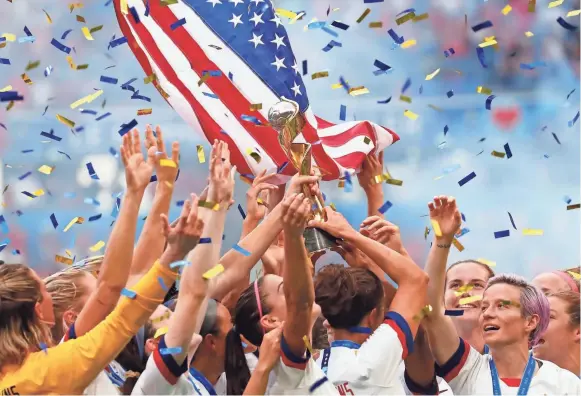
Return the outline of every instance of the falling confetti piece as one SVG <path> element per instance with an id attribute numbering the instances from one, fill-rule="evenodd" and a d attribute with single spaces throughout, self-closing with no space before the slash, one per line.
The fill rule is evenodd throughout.
<path id="1" fill-rule="evenodd" d="M 56 116 L 57 120 L 71 128 L 72 128 L 75 126 L 75 122 L 72 121 L 65 117 L 58 114 Z"/>
<path id="2" fill-rule="evenodd" d="M 365 94 L 367 94 L 370 92 L 367 88 L 363 86 L 358 86 L 360 87 L 355 87 L 349 88 L 349 89 L 348 93 L 352 96 L 357 96 Z"/>
<path id="3" fill-rule="evenodd" d="M 581 10 L 572 10 L 574 11 L 569 11 L 566 16 L 567 17 L 569 17 L 576 16 L 581 14 Z"/>
<path id="4" fill-rule="evenodd" d="M 170 25 L 170 28 L 172 31 L 175 30 L 180 27 L 186 24 L 186 19 L 184 18 L 182 18 L 178 20 Z"/>
<path id="5" fill-rule="evenodd" d="M 324 78 L 329 76 L 329 75 L 328 71 L 320 71 L 322 72 L 317 72 L 312 74 L 311 79 L 312 77 L 312 80 L 320 78 Z"/>
<path id="6" fill-rule="evenodd" d="M 357 23 L 361 23 L 371 11 L 370 7 L 369 9 L 368 7 L 356 21 Z"/>
<path id="7" fill-rule="evenodd" d="M 502 231 L 498 231 L 494 232 L 495 239 L 503 238 L 506 237 L 510 236 L 510 231 L 508 230 L 504 230 Z"/>
<path id="8" fill-rule="evenodd" d="M 202 276 L 205 279 L 209 280 L 215 277 L 221 273 L 224 272 L 224 267 L 222 264 L 218 264 L 209 270 L 205 272 Z"/>
<path id="9" fill-rule="evenodd" d="M 446 309 L 444 313 L 444 315 L 449 316 L 463 316 L 464 314 L 464 310 L 450 310 Z"/>
<path id="10" fill-rule="evenodd" d="M 152 108 L 148 108 L 146 109 L 138 109 L 137 114 L 137 116 L 149 115 L 152 114 Z"/>
<path id="11" fill-rule="evenodd" d="M 382 214 L 383 214 L 389 210 L 393 205 L 388 199 L 379 209 L 378 207 L 378 211 Z"/>
<path id="12" fill-rule="evenodd" d="M 489 20 L 486 21 L 481 23 L 480 23 L 472 27 L 473 32 L 477 32 L 479 31 L 493 26 L 492 22 Z"/>
<path id="13" fill-rule="evenodd" d="M 440 70 L 440 67 L 433 72 L 432 73 L 427 75 L 425 79 L 427 81 L 432 80 L 435 76 L 439 74 Z"/>
<path id="14" fill-rule="evenodd" d="M 401 48 L 408 48 L 416 45 L 416 43 L 417 43 L 415 39 L 411 39 L 406 41 L 401 44 Z"/>
<path id="15" fill-rule="evenodd" d="M 41 10 L 45 13 L 46 17 L 47 20 L 49 24 L 52 24 L 52 20 L 49 14 L 43 9 Z"/>
<path id="16" fill-rule="evenodd" d="M 504 149 L 506 153 L 507 159 L 511 158 L 513 156 L 512 152 L 508 143 L 507 142 L 504 146 Z"/>
<path id="17" fill-rule="evenodd" d="M 459 305 L 463 305 L 472 303 L 478 301 L 482 300 L 483 296 L 481 295 L 474 295 L 476 296 L 472 296 L 460 299 L 458 302 Z"/>
<path id="18" fill-rule="evenodd" d="M 47 165 L 42 165 L 42 166 L 38 168 L 38 171 L 44 174 L 49 175 L 51 174 L 54 169 L 54 167 L 51 167 Z"/>
<path id="19" fill-rule="evenodd" d="M 496 262 L 487 260 L 482 258 L 478 258 L 476 261 L 483 264 L 488 266 L 490 267 L 494 267 L 496 266 Z"/>
<path id="20" fill-rule="evenodd" d="M 66 265 L 72 265 L 73 263 L 73 259 L 69 258 L 59 255 L 55 255 L 55 261 Z"/>
<path id="21" fill-rule="evenodd" d="M 90 41 L 93 41 L 94 39 L 91 34 L 91 33 L 88 28 L 88 27 L 85 26 L 81 28 L 81 30 L 85 38 Z"/>
<path id="22" fill-rule="evenodd" d="M 102 95 L 104 91 L 103 90 L 99 90 L 91 94 L 86 96 L 76 101 L 70 105 L 70 109 L 74 109 L 81 105 L 85 103 L 90 103 L 101 95 Z"/>
<path id="23" fill-rule="evenodd" d="M 29 77 L 28 77 L 26 73 L 23 73 L 21 76 L 22 80 L 27 84 L 30 85 L 34 84 L 33 83 Z"/>
<path id="24" fill-rule="evenodd" d="M 575 204 L 571 205 L 567 205 L 567 210 L 572 210 L 581 208 L 581 204 Z"/>
<path id="25" fill-rule="evenodd" d="M 381 28 L 383 27 L 383 23 L 380 21 L 376 21 L 378 22 L 370 22 L 368 26 L 370 27 L 368 28 Z"/>
<path id="26" fill-rule="evenodd" d="M 308 351 L 311 356 L 313 353 L 312 347 L 308 337 L 306 334 L 304 337 L 303 335 L 303 340 L 304 344 Z"/>
<path id="27" fill-rule="evenodd" d="M 177 164 L 171 159 L 160 159 L 160 166 L 165 167 L 177 168 Z"/>
<path id="28" fill-rule="evenodd" d="M 54 213 L 52 215 L 51 213 L 50 219 L 54 229 L 57 229 L 58 225 L 58 222 Z"/>
<path id="29" fill-rule="evenodd" d="M 476 176 L 475 172 L 472 172 L 458 182 L 459 186 L 463 186 L 464 185 L 476 177 Z"/>
<path id="30" fill-rule="evenodd" d="M 478 86 L 477 88 L 477 92 L 482 94 L 489 95 L 492 93 L 492 90 L 483 86 Z"/>
<path id="31" fill-rule="evenodd" d="M 168 327 L 166 326 L 167 327 L 162 327 L 158 329 L 155 333 L 153 338 L 156 339 L 159 337 L 160 337 L 168 332 Z"/>
<path id="32" fill-rule="evenodd" d="M 417 15 L 411 20 L 415 23 L 425 20 L 429 18 L 429 13 L 422 13 L 424 14 Z"/>
<path id="33" fill-rule="evenodd" d="M 63 230 L 63 232 L 67 232 L 74 224 L 81 224 L 84 222 L 84 218 L 80 217 L 76 217 L 72 219 Z"/>
<path id="34" fill-rule="evenodd" d="M 533 13 L 535 12 L 536 4 L 536 0 L 529 0 L 528 5 L 528 11 L 529 13 Z"/>
<path id="35" fill-rule="evenodd" d="M 103 241 L 99 241 L 94 245 L 92 246 L 88 249 L 92 252 L 96 252 L 103 248 L 105 246 L 105 242 Z"/>
<path id="36" fill-rule="evenodd" d="M 415 113 L 409 110 L 405 110 L 404 113 L 405 116 L 412 120 L 416 120 L 418 117 L 419 116 Z"/>
<path id="37" fill-rule="evenodd" d="M 507 15 L 512 11 L 512 7 L 510 5 L 506 5 L 502 10 L 501 12 L 503 15 Z"/>
<path id="38" fill-rule="evenodd" d="M 525 36 L 528 37 L 533 37 L 534 35 L 532 32 L 528 31 L 526 33 L 525 31 Z"/>
<path id="39" fill-rule="evenodd" d="M 496 97 L 496 95 L 490 95 L 486 100 L 485 106 L 487 110 L 491 110 L 491 106 L 492 102 Z"/>
<path id="40" fill-rule="evenodd" d="M 544 233 L 542 229 L 532 229 L 526 228 L 521 232 L 526 236 L 542 236 Z"/>
<path id="41" fill-rule="evenodd" d="M 431 220 L 432 227 L 436 236 L 441 238 L 442 234 L 439 224 L 437 220 Z"/>
<path id="42" fill-rule="evenodd" d="M 454 96 L 454 94 L 453 90 L 449 90 L 451 91 L 448 91 L 446 95 L 447 95 L 448 98 L 450 98 Z"/>
<path id="43" fill-rule="evenodd" d="M 199 163 L 201 164 L 206 162 L 204 150 L 202 145 L 197 145 L 197 154 Z"/>
<path id="44" fill-rule="evenodd" d="M 414 12 L 410 12 L 396 19 L 395 21 L 398 26 L 412 19 L 416 16 Z"/>
<path id="45" fill-rule="evenodd" d="M 410 103 L 412 102 L 412 99 L 410 97 L 402 95 L 400 95 L 400 100 L 405 102 Z"/>
<path id="46" fill-rule="evenodd" d="M 576 122 L 579 118 L 580 116 L 580 111 L 578 111 L 573 119 L 573 120 L 568 121 L 568 127 L 572 127 Z"/>
<path id="47" fill-rule="evenodd" d="M 491 155 L 498 158 L 503 158 L 507 155 L 503 152 L 499 152 L 494 150 L 494 151 L 491 152 Z"/>
<path id="48" fill-rule="evenodd" d="M 570 24 L 563 19 L 562 17 L 558 17 L 557 20 L 558 23 L 564 28 L 570 31 L 574 31 L 577 30 L 578 27 Z"/>
<path id="49" fill-rule="evenodd" d="M 563 5 L 564 0 L 556 0 L 558 1 L 553 1 L 549 3 L 548 8 L 552 8 L 560 6 L 562 3 Z"/>
<path id="50" fill-rule="evenodd" d="M 490 40 L 488 40 L 484 42 L 479 44 L 480 49 L 481 48 L 484 48 L 490 46 L 492 46 L 498 44 L 496 40 L 494 39 Z"/>

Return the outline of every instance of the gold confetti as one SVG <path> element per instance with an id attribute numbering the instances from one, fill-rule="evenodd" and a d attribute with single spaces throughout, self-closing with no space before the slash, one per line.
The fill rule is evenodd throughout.
<path id="1" fill-rule="evenodd" d="M 65 249 L 65 254 L 67 254 L 67 256 L 71 257 L 73 256 L 72 252 L 68 249 Z"/>
<path id="2" fill-rule="evenodd" d="M 429 14 L 428 13 L 424 13 L 416 16 L 412 19 L 412 22 L 416 23 L 429 18 Z"/>
<path id="3" fill-rule="evenodd" d="M 69 65 L 72 69 L 76 69 L 76 67 L 73 61 L 72 56 L 68 55 L 67 57 L 66 55 L 66 59 Z"/>
<path id="4" fill-rule="evenodd" d="M 365 18 L 371 11 L 370 7 L 369 9 L 368 7 L 356 21 L 357 23 L 361 23 Z"/>
<path id="5" fill-rule="evenodd" d="M 316 72 L 312 74 L 312 80 L 320 78 L 328 77 L 329 74 L 328 71 L 322 71 L 320 72 Z"/>
<path id="6" fill-rule="evenodd" d="M 345 180 L 341 180 L 341 178 L 338 182 L 338 188 L 344 188 L 345 186 Z"/>
<path id="7" fill-rule="evenodd" d="M 55 255 L 55 261 L 66 265 L 72 265 L 73 263 L 73 259 L 58 255 Z"/>
<path id="8" fill-rule="evenodd" d="M 303 335 L 303 340 L 304 344 L 311 355 L 313 354 L 313 352 L 311 344 L 307 335 L 305 335 L 304 337 Z"/>
<path id="9" fill-rule="evenodd" d="M 21 76 L 22 80 L 27 84 L 30 85 L 34 84 L 33 83 L 29 77 L 28 77 L 26 73 L 23 73 Z"/>
<path id="10" fill-rule="evenodd" d="M 103 90 L 99 90 L 82 98 L 72 103 L 70 106 L 71 109 L 74 109 L 79 106 L 85 103 L 90 103 L 101 95 L 103 94 Z"/>
<path id="11" fill-rule="evenodd" d="M 15 102 L 13 100 L 11 101 L 10 101 L 6 108 L 6 111 L 8 111 L 14 106 Z"/>
<path id="12" fill-rule="evenodd" d="M 83 8 L 83 3 L 71 3 L 69 6 L 70 12 L 71 12 L 76 8 Z M 126 11 L 125 13 L 127 13 Z"/>
<path id="13" fill-rule="evenodd" d="M 160 2 L 162 6 L 166 6 L 178 3 L 178 0 L 161 0 Z"/>
<path id="14" fill-rule="evenodd" d="M 103 27 L 103 25 L 100 25 L 96 26 L 90 29 L 89 31 L 91 34 L 101 30 Z"/>
<path id="15" fill-rule="evenodd" d="M 492 94 L 492 90 L 486 87 L 482 86 L 478 86 L 477 88 L 477 92 L 485 95 L 489 95 Z"/>
<path id="16" fill-rule="evenodd" d="M 512 7 L 510 5 L 506 5 L 502 10 L 501 12 L 503 15 L 507 15 L 508 14 L 512 11 Z"/>
<path id="17" fill-rule="evenodd" d="M 410 39 L 412 40 L 407 40 L 401 44 L 401 48 L 408 48 L 416 45 L 416 43 L 417 43 L 415 39 Z"/>
<path id="18" fill-rule="evenodd" d="M 432 104 L 428 104 L 428 108 L 429 107 L 436 111 L 440 111 L 438 112 L 442 111 L 442 109 Z"/>
<path id="19" fill-rule="evenodd" d="M 478 301 L 482 300 L 483 295 L 477 295 L 468 297 L 460 299 L 459 298 L 458 304 L 460 305 L 469 304 Z"/>
<path id="20" fill-rule="evenodd" d="M 8 85 L 6 86 L 1 89 L 0 88 L 0 92 L 6 92 L 11 90 L 14 88 L 10 85 Z"/>
<path id="21" fill-rule="evenodd" d="M 44 174 L 49 175 L 51 174 L 54 169 L 55 168 L 47 165 L 42 165 L 42 166 L 38 168 L 38 171 Z"/>
<path id="22" fill-rule="evenodd" d="M 79 223 L 77 224 L 81 224 L 84 222 L 84 218 L 82 217 L 75 217 L 70 221 L 64 229 L 63 232 L 67 232 L 74 224 Z"/>
<path id="23" fill-rule="evenodd" d="M 94 245 L 89 248 L 91 252 L 96 252 L 101 249 L 105 246 L 105 242 L 101 240 L 102 241 L 99 241 Z"/>
<path id="24" fill-rule="evenodd" d="M 438 75 L 441 69 L 439 68 L 432 72 L 432 73 L 427 75 L 425 79 L 426 81 L 430 81 L 431 80 L 437 75 Z"/>
<path id="25" fill-rule="evenodd" d="M 149 109 L 138 109 L 137 114 L 139 116 L 145 115 L 149 115 L 152 114 L 152 108 L 147 108 Z"/>
<path id="26" fill-rule="evenodd" d="M 86 23 L 85 18 L 80 15 L 77 15 L 76 18 L 77 21 L 82 23 Z"/>
<path id="27" fill-rule="evenodd" d="M 490 39 L 492 40 L 489 40 L 479 44 L 480 49 L 481 48 L 484 48 L 490 46 L 492 46 L 498 44 L 496 40 L 494 39 Z"/>
<path id="28" fill-rule="evenodd" d="M 177 164 L 171 159 L 160 159 L 160 166 L 165 167 L 177 168 Z"/>
<path id="29" fill-rule="evenodd" d="M 414 12 L 410 12 L 400 17 L 395 20 L 398 26 L 412 19 L 416 16 Z"/>
<path id="30" fill-rule="evenodd" d="M 168 327 L 166 326 L 167 327 L 162 327 L 158 329 L 155 333 L 153 338 L 156 339 L 161 336 L 167 333 L 168 331 Z"/>
<path id="31" fill-rule="evenodd" d="M 437 220 L 430 220 L 431 222 L 432 227 L 436 236 L 441 238 L 442 234 L 439 224 Z"/>
<path id="32" fill-rule="evenodd" d="M 204 279 L 208 279 L 207 280 L 211 279 L 215 277 L 224 271 L 224 267 L 222 264 L 218 264 L 211 269 L 207 271 L 202 275 Z"/>
<path id="33" fill-rule="evenodd" d="M 89 66 L 89 64 L 80 64 L 82 65 L 78 65 L 76 68 L 76 70 L 80 70 L 87 69 Z"/>
<path id="34" fill-rule="evenodd" d="M 541 229 L 532 229 L 526 228 L 524 229 L 523 230 L 523 235 L 528 236 L 542 236 L 544 233 L 545 232 Z"/>
<path id="35" fill-rule="evenodd" d="M 534 35 L 532 32 L 528 31 L 526 33 L 525 31 L 525 36 L 528 37 L 533 37 Z"/>
<path id="36" fill-rule="evenodd" d="M 564 0 L 556 0 L 558 1 L 553 1 L 549 3 L 548 8 L 552 8 L 560 6 L 562 3 L 563 5 Z"/>
<path id="37" fill-rule="evenodd" d="M 494 267 L 496 266 L 496 262 L 488 260 L 482 258 L 478 258 L 476 261 L 483 264 L 488 266 L 490 267 Z"/>
<path id="38" fill-rule="evenodd" d="M 427 240 L 427 236 L 429 235 L 430 231 L 430 230 L 426 225 L 424 233 L 424 239 Z"/>
<path id="39" fill-rule="evenodd" d="M 387 184 L 398 186 L 402 186 L 403 182 L 404 181 L 390 178 L 386 178 L 385 180 Z"/>
<path id="40" fill-rule="evenodd" d="M 572 10 L 567 13 L 566 17 L 576 16 L 581 14 L 581 10 Z"/>
<path id="41" fill-rule="evenodd" d="M 418 315 L 414 315 L 413 319 L 417 321 L 421 321 L 425 317 L 431 313 L 433 309 L 431 305 L 426 305 L 421 309 L 419 314 Z"/>
<path id="42" fill-rule="evenodd" d="M 566 272 L 570 275 L 577 281 L 581 280 L 581 274 L 575 273 L 577 272 L 570 271 L 568 271 Z"/>
<path id="43" fill-rule="evenodd" d="M 81 30 L 85 38 L 90 41 L 93 41 L 94 39 L 91 34 L 91 33 L 88 28 L 89 27 L 83 26 Z"/>
<path id="44" fill-rule="evenodd" d="M 47 20 L 50 24 L 52 24 L 52 20 L 49 14 L 43 9 L 42 11 L 45 13 Z"/>
<path id="45" fill-rule="evenodd" d="M 34 69 L 40 65 L 40 60 L 32 62 L 33 61 L 28 62 L 27 67 L 26 65 L 25 71 L 28 71 Z"/>
<path id="46" fill-rule="evenodd" d="M 153 73 L 148 76 L 145 77 L 143 81 L 145 83 L 143 84 L 148 84 L 152 82 L 157 80 L 157 77 L 155 73 Z M 204 76 L 206 76 L 205 74 Z"/>
<path id="47" fill-rule="evenodd" d="M 464 249 L 464 247 L 455 237 L 452 242 L 452 243 L 456 248 L 458 251 L 462 252 Z"/>
<path id="48" fill-rule="evenodd" d="M 496 157 L 499 158 L 504 158 L 506 154 L 503 152 L 499 152 L 494 150 L 494 151 L 491 152 L 491 155 Z"/>
<path id="49" fill-rule="evenodd" d="M 278 9 L 275 9 L 275 13 L 281 16 L 291 19 L 295 18 L 297 15 L 296 13 L 285 9 L 280 8 L 276 8 Z"/>
<path id="50" fill-rule="evenodd" d="M 581 204 L 573 204 L 571 205 L 567 205 L 567 210 L 581 209 L 579 208 L 581 208 Z"/>
<path id="51" fill-rule="evenodd" d="M 204 150 L 202 145 L 197 145 L 197 154 L 199 163 L 201 164 L 206 162 Z"/>
<path id="52" fill-rule="evenodd" d="M 360 87 L 355 87 L 349 88 L 348 93 L 352 96 L 357 96 L 365 94 L 367 94 L 370 92 L 367 88 L 363 86 L 358 86 Z"/>
<path id="53" fill-rule="evenodd" d="M 37 190 L 32 193 L 35 197 L 39 197 L 44 195 L 45 193 L 43 189 L 39 189 Z"/>
<path id="54" fill-rule="evenodd" d="M 334 203 L 332 201 L 329 205 L 333 211 L 337 211 L 337 209 Z"/>
<path id="55" fill-rule="evenodd" d="M 400 95 L 400 100 L 408 103 L 412 103 L 412 99 L 410 97 L 402 95 Z"/>
<path id="56" fill-rule="evenodd" d="M 404 112 L 404 116 L 405 116 L 412 120 L 416 120 L 418 117 L 419 116 L 415 113 L 409 110 L 405 110 Z"/>
<path id="57" fill-rule="evenodd" d="M 262 103 L 259 103 L 255 104 L 251 104 L 250 107 L 250 111 L 254 111 L 261 110 L 262 108 Z"/>
<path id="58" fill-rule="evenodd" d="M 201 200 L 198 202 L 198 206 L 213 210 L 213 211 L 217 211 L 220 209 L 220 205 L 221 204 L 210 201 L 208 201 Z"/>
<path id="59" fill-rule="evenodd" d="M 247 149 L 246 153 L 250 156 L 258 163 L 262 162 L 261 161 L 261 155 L 251 149 Z"/>
<path id="60" fill-rule="evenodd" d="M 457 297 L 473 289 L 474 285 L 470 284 L 466 284 L 458 288 L 454 293 Z"/>
<path id="61" fill-rule="evenodd" d="M 61 115 L 57 114 L 56 116 L 57 120 L 71 128 L 72 128 L 75 126 L 75 122 L 72 121 L 65 117 Z"/>
<path id="62" fill-rule="evenodd" d="M 171 311 L 167 311 L 166 313 L 158 317 L 151 319 L 151 322 L 154 323 L 158 323 L 163 321 L 166 319 L 170 318 L 171 314 Z"/>
<path id="63" fill-rule="evenodd" d="M 528 12 L 530 13 L 534 13 L 535 11 L 536 4 L 536 0 L 529 0 L 528 7 Z"/>
<path id="64" fill-rule="evenodd" d="M 383 23 L 380 21 L 376 21 L 378 22 L 370 22 L 368 26 L 370 27 L 368 28 L 381 28 L 383 27 Z"/>

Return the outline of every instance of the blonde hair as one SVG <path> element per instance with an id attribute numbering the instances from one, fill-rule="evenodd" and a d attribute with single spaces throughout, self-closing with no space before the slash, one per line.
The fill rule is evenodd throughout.
<path id="1" fill-rule="evenodd" d="M 2 264 L 0 269 L 0 367 L 7 364 L 21 365 L 29 352 L 40 351 L 42 343 L 48 347 L 52 345 L 50 328 L 41 322 L 35 311 L 36 303 L 43 301 L 39 282 L 34 278 L 32 270 L 23 264 Z"/>
<path id="2" fill-rule="evenodd" d="M 53 340 L 58 343 L 64 335 L 63 316 L 66 311 L 72 309 L 79 313 L 83 307 L 80 304 L 81 300 L 88 292 L 81 281 L 86 274 L 90 273 L 97 277 L 97 275 L 104 256 L 94 256 L 76 263 L 72 266 L 64 269 L 44 279 L 47 291 L 52 295 L 55 319 L 55 324 L 52 330 Z"/>

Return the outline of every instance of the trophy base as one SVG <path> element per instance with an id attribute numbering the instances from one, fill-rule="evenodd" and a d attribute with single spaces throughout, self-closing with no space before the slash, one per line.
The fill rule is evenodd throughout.
<path id="1" fill-rule="evenodd" d="M 303 234 L 305 241 L 305 247 L 309 253 L 314 253 L 332 248 L 338 246 L 336 241 L 337 239 L 327 232 L 323 230 L 316 228 L 306 228 Z"/>

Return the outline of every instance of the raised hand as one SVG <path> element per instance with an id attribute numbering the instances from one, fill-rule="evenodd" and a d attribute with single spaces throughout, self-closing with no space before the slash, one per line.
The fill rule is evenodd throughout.
<path id="1" fill-rule="evenodd" d="M 282 203 L 282 214 L 283 228 L 285 233 L 285 237 L 294 236 L 292 237 L 302 236 L 310 213 L 311 203 L 309 199 L 305 197 L 303 193 L 298 194 L 293 194 L 286 197 Z"/>
<path id="2" fill-rule="evenodd" d="M 147 153 L 147 159 L 142 155 L 139 133 L 138 129 L 134 129 L 122 137 L 122 144 L 120 148 L 121 157 L 125 170 L 125 174 L 127 187 L 127 191 L 143 193 L 149 183 L 154 167 L 155 148 L 151 147 Z"/>
<path id="3" fill-rule="evenodd" d="M 266 205 L 259 205 L 257 201 L 262 192 L 268 191 L 269 193 L 278 189 L 278 186 L 269 183 L 266 181 L 277 175 L 275 174 L 266 175 L 266 170 L 264 170 L 257 175 L 253 182 L 251 187 L 248 190 L 246 194 L 246 204 L 247 218 L 258 220 L 260 220 L 266 215 Z"/>
<path id="4" fill-rule="evenodd" d="M 375 180 L 375 176 L 383 174 L 383 152 L 380 152 L 376 154 L 368 154 L 368 155 L 363 163 L 360 171 L 357 175 L 358 181 L 360 185 L 366 192 L 373 189 L 377 189 L 381 190 L 382 186 L 381 182 L 376 184 Z"/>
<path id="5" fill-rule="evenodd" d="M 351 233 L 356 232 L 345 218 L 340 213 L 333 210 L 329 207 L 325 207 L 326 216 L 327 220 L 325 221 L 313 220 L 308 223 L 308 227 L 314 227 L 319 228 L 325 231 L 338 238 L 344 238 Z"/>
<path id="6" fill-rule="evenodd" d="M 158 125 L 156 128 L 156 136 L 154 136 L 151 126 L 149 124 L 146 129 L 146 147 L 149 151 L 153 147 L 155 150 L 155 160 L 154 164 L 157 177 L 159 183 L 168 183 L 172 186 L 177 176 L 179 165 L 179 144 L 177 141 L 172 143 L 171 159 L 176 166 L 162 166 L 162 160 L 167 160 L 168 158 L 165 147 L 162 130 Z"/>
<path id="7" fill-rule="evenodd" d="M 195 248 L 199 241 L 204 227 L 204 223 L 202 219 L 198 217 L 198 202 L 199 200 L 195 194 L 191 194 L 191 201 L 187 200 L 184 204 L 179 218 L 170 225 L 168 218 L 165 214 L 161 214 L 162 224 L 162 230 L 168 244 L 168 249 L 170 249 L 180 256 L 184 256 L 190 251 Z"/>
<path id="8" fill-rule="evenodd" d="M 209 187 L 207 200 L 211 202 L 217 203 L 225 205 L 229 205 L 233 195 L 234 185 L 234 175 L 237 167 L 232 167 L 230 161 L 230 152 L 226 142 L 215 140 L 211 150 L 210 167 Z"/>
<path id="9" fill-rule="evenodd" d="M 360 233 L 365 236 L 373 239 L 402 254 L 403 248 L 399 227 L 392 223 L 378 216 L 370 216 L 361 223 Z"/>
<path id="10" fill-rule="evenodd" d="M 296 173 L 291 179 L 287 188 L 286 192 L 286 196 L 289 196 L 293 194 L 298 194 L 303 192 L 303 184 L 307 184 L 311 193 L 311 194 L 315 195 L 316 191 L 313 185 L 320 181 L 320 177 L 314 175 L 306 176 L 302 176 Z"/>
<path id="11" fill-rule="evenodd" d="M 270 331 L 264 335 L 263 340 L 261 344 L 261 353 L 256 367 L 268 373 L 280 359 L 280 349 L 281 339 L 284 322 L 276 328 Z"/>
<path id="12" fill-rule="evenodd" d="M 370 259 L 360 250 L 356 248 L 352 245 L 345 241 L 340 241 L 337 247 L 330 249 L 341 255 L 350 267 L 357 268 L 363 268 L 368 269 L 370 266 Z"/>
<path id="13" fill-rule="evenodd" d="M 461 225 L 461 215 L 456 203 L 455 197 L 439 196 L 434 198 L 433 202 L 429 202 L 428 204 L 430 219 L 437 221 L 442 235 L 438 237 L 436 234 L 436 239 L 440 239 L 446 243 L 451 243 L 454 237 Z"/>

